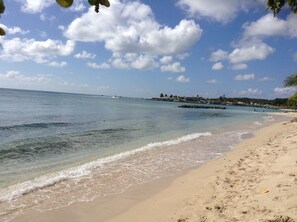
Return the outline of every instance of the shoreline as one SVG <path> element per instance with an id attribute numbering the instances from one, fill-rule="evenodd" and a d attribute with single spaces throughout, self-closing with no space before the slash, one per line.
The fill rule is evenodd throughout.
<path id="1" fill-rule="evenodd" d="M 225 215 L 227 222 L 230 217 L 224 212 L 228 212 L 233 215 L 232 210 L 222 201 L 232 194 L 232 193 L 222 197 L 222 193 L 226 193 L 234 188 L 236 183 L 240 183 L 240 181 L 233 181 L 232 177 L 230 167 L 237 168 L 234 174 L 238 175 L 245 170 L 235 164 L 243 165 L 246 159 L 252 162 L 251 158 L 245 158 L 247 152 L 251 152 L 250 156 L 259 155 L 255 147 L 265 147 L 269 143 L 273 144 L 272 138 L 282 139 L 283 134 L 287 132 L 286 128 L 292 128 L 296 130 L 296 123 L 287 123 L 287 126 L 282 123 L 277 123 L 259 130 L 254 137 L 247 139 L 231 151 L 226 153 L 221 157 L 217 159 L 209 161 L 198 168 L 191 169 L 177 176 L 163 179 L 134 187 L 130 189 L 122 194 L 107 198 L 109 200 L 97 200 L 86 203 L 76 203 L 64 208 L 43 212 L 30 211 L 12 221 L 90 221 L 154 221 L 216 221 Z M 239 214 L 241 221 L 251 216 L 251 209 L 242 209 Z M 265 196 L 271 195 L 270 189 L 263 187 Z M 289 216 L 297 220 L 297 203 L 294 214 Z M 290 174 L 297 174 L 296 165 L 294 161 L 295 171 Z M 266 216 L 272 217 L 275 215 L 269 215 L 267 209 Z M 289 176 L 290 179 L 296 179 L 296 176 Z M 295 203 L 297 202 L 296 196 L 293 195 Z M 216 191 L 219 195 L 214 198 Z M 237 194 L 232 197 L 238 199 Z M 257 192 L 254 196 L 262 194 Z M 293 136 L 296 142 L 296 135 Z"/>

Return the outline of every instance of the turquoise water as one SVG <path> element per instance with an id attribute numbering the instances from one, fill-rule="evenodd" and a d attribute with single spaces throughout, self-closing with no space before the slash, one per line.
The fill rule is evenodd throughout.
<path id="1" fill-rule="evenodd" d="M 44 204 L 33 204 L 45 210 L 57 207 L 58 202 L 61 207 L 77 201 L 88 201 L 94 198 L 124 191 L 127 187 L 171 175 L 181 171 L 198 165 L 210 159 L 216 158 L 241 141 L 244 135 L 248 135 L 257 129 L 273 122 L 281 120 L 261 109 L 260 112 L 253 112 L 253 108 L 241 107 L 229 107 L 225 110 L 193 109 L 177 109 L 178 103 L 162 102 L 128 98 L 115 98 L 101 96 L 0 89 L 0 208 L 9 215 L 18 211 L 20 205 L 25 209 L 30 201 L 39 202 Z M 50 198 L 58 201 L 45 204 L 45 200 Z M 61 193 L 65 194 L 61 199 L 57 199 Z M 65 191 L 66 187 L 69 194 Z"/>

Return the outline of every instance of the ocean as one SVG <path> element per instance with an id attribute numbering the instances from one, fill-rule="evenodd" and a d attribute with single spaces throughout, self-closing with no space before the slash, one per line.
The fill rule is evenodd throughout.
<path id="1" fill-rule="evenodd" d="M 196 167 L 211 159 L 218 158 L 246 138 L 252 136 L 255 131 L 260 128 L 275 122 L 285 120 L 282 116 L 271 115 L 271 110 L 257 108 L 258 112 L 254 112 L 254 107 L 235 107 L 229 106 L 224 110 L 200 109 L 182 109 L 177 107 L 183 103 L 160 102 L 143 99 L 90 95 L 6 89 L 0 89 L 0 221 L 8 221 L 29 209 L 46 210 L 60 208 L 76 202 L 91 201 L 97 198 L 118 194 L 133 186 L 175 175 L 191 168 Z"/>

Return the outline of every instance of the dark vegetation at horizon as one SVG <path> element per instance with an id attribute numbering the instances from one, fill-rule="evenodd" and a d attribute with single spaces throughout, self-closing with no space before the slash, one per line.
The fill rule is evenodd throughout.
<path id="1" fill-rule="evenodd" d="M 297 109 L 297 105 L 295 101 L 291 101 L 290 99 L 286 98 L 265 99 L 259 98 L 237 97 L 227 97 L 224 95 L 217 98 L 204 98 L 197 95 L 194 97 L 187 97 L 183 96 L 169 95 L 161 93 L 159 98 L 152 98 L 152 100 L 162 101 L 173 102 L 183 102 L 192 103 L 207 104 L 228 105 L 249 106 L 261 106 L 271 108 L 284 108 Z"/>

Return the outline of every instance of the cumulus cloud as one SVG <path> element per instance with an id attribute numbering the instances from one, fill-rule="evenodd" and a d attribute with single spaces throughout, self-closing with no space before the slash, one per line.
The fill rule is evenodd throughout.
<path id="1" fill-rule="evenodd" d="M 216 51 L 211 54 L 210 61 L 215 62 L 216 62 L 227 59 L 228 57 L 228 52 L 220 49 Z"/>
<path id="2" fill-rule="evenodd" d="M 186 71 L 185 67 L 182 66 L 180 62 L 175 62 L 175 63 L 164 65 L 161 66 L 161 71 L 164 72 L 174 72 L 178 73 L 179 72 L 184 72 Z"/>
<path id="3" fill-rule="evenodd" d="M 246 74 L 242 75 L 236 75 L 234 79 L 238 81 L 240 81 L 253 80 L 255 78 L 255 74 Z"/>
<path id="4" fill-rule="evenodd" d="M 85 5 L 83 4 L 83 0 L 75 0 L 72 6 L 71 8 L 70 6 L 70 10 L 76 12 L 80 12 L 84 10 L 85 9 L 86 9 Z"/>
<path id="5" fill-rule="evenodd" d="M 111 68 L 110 64 L 104 63 L 101 64 L 93 63 L 88 62 L 87 65 L 89 67 L 96 69 L 107 69 Z"/>
<path id="6" fill-rule="evenodd" d="M 178 60 L 177 55 L 182 55 L 196 43 L 200 38 L 202 34 L 202 28 L 192 20 L 182 20 L 174 27 L 160 25 L 154 18 L 153 12 L 149 6 L 137 1 L 123 3 L 117 0 L 115 0 L 112 7 L 108 10 L 103 11 L 98 14 L 94 13 L 92 8 L 80 17 L 74 20 L 64 31 L 64 35 L 68 38 L 75 41 L 92 42 L 100 42 L 104 43 L 105 48 L 109 50 L 113 53 L 113 58 L 111 62 L 112 66 L 127 68 L 135 67 L 139 69 L 142 67 L 146 69 L 150 66 L 159 67 L 154 64 L 159 63 L 159 59 L 165 56 L 175 56 Z M 128 54 L 136 54 L 139 58 L 131 64 L 125 57 Z"/>
<path id="7" fill-rule="evenodd" d="M 289 96 L 296 92 L 297 91 L 297 87 L 277 87 L 273 89 L 275 90 L 274 91 L 275 95 L 280 96 Z"/>
<path id="8" fill-rule="evenodd" d="M 149 7 L 138 2 L 134 2 L 126 5 L 119 4 L 114 6 L 115 9 L 109 11 L 102 14 L 102 19 L 107 22 L 100 23 L 98 22 L 100 15 L 95 14 L 92 10 L 72 22 L 65 32 L 65 36 L 73 40 L 78 41 L 96 42 L 96 41 L 105 43 L 105 47 L 113 52 L 124 53 L 133 53 L 159 55 L 172 55 L 184 52 L 188 49 L 200 38 L 202 31 L 198 25 L 193 20 L 182 20 L 175 28 L 167 27 L 161 27 L 158 23 L 154 21 L 152 13 Z M 138 13 L 125 12 L 131 10 Z M 142 11 L 144 14 L 139 15 Z"/>
<path id="9" fill-rule="evenodd" d="M 136 53 L 127 53 L 124 55 L 116 53 L 114 53 L 113 57 L 110 59 L 112 67 L 120 69 L 129 69 L 148 70 L 153 69 L 158 67 L 160 65 L 155 61 L 155 57 L 154 56 L 146 55 L 140 55 Z"/>
<path id="10" fill-rule="evenodd" d="M 238 47 L 235 48 L 229 55 L 229 59 L 231 63 L 241 63 L 250 61 L 255 60 L 263 60 L 265 59 L 276 50 L 274 49 L 265 43 L 259 40 L 254 40 L 256 41 L 248 41 L 243 43 Z"/>
<path id="11" fill-rule="evenodd" d="M 257 89 L 250 88 L 249 89 L 241 91 L 240 94 L 244 95 L 245 96 L 260 95 L 262 94 L 262 90 L 260 90 L 256 88 Z"/>
<path id="12" fill-rule="evenodd" d="M 233 64 L 231 67 L 232 70 L 243 70 L 248 68 L 247 64 L 241 63 L 237 63 L 239 64 Z"/>
<path id="13" fill-rule="evenodd" d="M 277 17 L 274 17 L 271 13 L 262 17 L 258 20 L 254 22 L 244 24 L 243 29 L 244 27 L 244 36 L 247 37 L 255 37 L 260 38 L 258 37 L 280 36 L 287 36 L 292 38 L 296 38 L 297 36 L 297 29 L 295 24 L 297 23 L 297 17 L 293 14 L 288 15 L 286 19 L 281 19 Z"/>
<path id="14" fill-rule="evenodd" d="M 176 78 L 176 81 L 183 83 L 187 83 L 190 82 L 190 78 L 188 77 L 183 76 L 185 75 L 180 75 L 180 76 Z"/>
<path id="15" fill-rule="evenodd" d="M 18 1 L 22 4 L 21 9 L 23 12 L 28 13 L 34 14 L 36 13 L 40 13 L 46 8 L 56 3 L 55 2 L 54 0 L 16 0 Z M 69 8 L 69 10 L 77 12 L 83 11 L 86 8 L 84 4 L 83 5 L 83 0 L 76 0 L 72 3 L 74 4 Z"/>
<path id="16" fill-rule="evenodd" d="M 157 67 L 158 67 L 158 65 L 155 61 L 154 57 L 153 57 L 146 55 L 139 55 L 133 60 L 126 60 L 129 61 L 130 65 L 131 68 L 136 69 L 142 70 L 153 69 Z"/>
<path id="17" fill-rule="evenodd" d="M 95 59 L 96 55 L 96 54 L 89 53 L 84 50 L 82 52 L 75 55 L 74 56 L 75 58 L 80 59 Z"/>
<path id="18" fill-rule="evenodd" d="M 168 64 L 172 62 L 173 60 L 173 56 L 165 56 L 161 58 L 160 61 L 161 64 Z"/>
<path id="19" fill-rule="evenodd" d="M 178 0 L 177 5 L 186 11 L 190 16 L 199 18 L 202 17 L 210 18 L 210 19 L 224 24 L 229 22 L 235 18 L 240 11 L 247 11 L 249 8 L 259 4 L 263 4 L 264 1 L 258 0 L 253 1 L 245 0 L 227 0 L 229 1 L 213 0 L 209 1 L 203 0 Z"/>
<path id="20" fill-rule="evenodd" d="M 12 35 L 17 34 L 25 35 L 26 34 L 30 32 L 27 30 L 23 30 L 19 27 L 14 26 L 12 27 L 8 27 L 2 24 L 1 23 L 1 27 L 5 30 L 8 35 Z"/>
<path id="21" fill-rule="evenodd" d="M 214 61 L 216 62 L 224 60 L 227 60 L 232 64 L 231 69 L 236 70 L 240 70 L 248 68 L 246 67 L 248 66 L 244 63 L 255 60 L 264 60 L 276 50 L 265 43 L 261 40 L 256 38 L 252 39 L 250 39 L 242 38 L 238 43 L 234 44 L 234 48 L 232 52 L 229 53 L 220 49 L 212 53 L 210 57 L 210 61 Z"/>
<path id="22" fill-rule="evenodd" d="M 41 13 L 44 8 L 48 7 L 54 3 L 56 2 L 53 0 L 22 0 L 23 1 L 19 0 L 20 1 L 24 4 L 21 6 L 21 10 L 26 13 Z"/>
<path id="23" fill-rule="evenodd" d="M 38 63 L 43 63 L 50 62 L 47 60 L 54 58 L 58 56 L 68 56 L 73 52 L 75 45 L 74 41 L 68 40 L 64 45 L 61 41 L 49 39 L 45 41 L 37 41 L 34 39 L 26 39 L 14 38 L 9 40 L 4 40 L 2 43 L 3 48 L 0 52 L 0 60 L 12 62 L 19 62 L 28 60 L 32 60 Z"/>
<path id="24" fill-rule="evenodd" d="M 221 70 L 224 68 L 223 64 L 221 62 L 217 62 L 219 63 L 216 63 L 212 66 L 212 70 L 217 70 L 215 71 Z"/>

